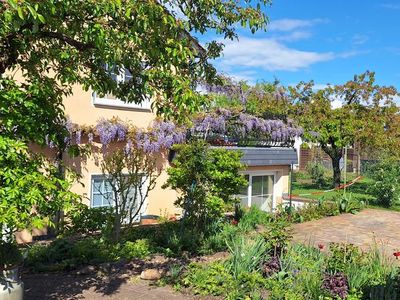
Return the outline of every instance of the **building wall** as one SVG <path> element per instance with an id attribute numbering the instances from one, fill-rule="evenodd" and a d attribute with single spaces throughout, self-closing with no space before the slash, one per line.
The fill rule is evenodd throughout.
<path id="1" fill-rule="evenodd" d="M 148 109 L 103 106 L 93 104 L 92 91 L 83 91 L 80 86 L 74 86 L 72 96 L 65 99 L 64 104 L 66 113 L 73 123 L 84 125 L 95 125 L 100 118 L 109 119 L 116 117 L 140 128 L 146 128 L 156 116 Z M 177 196 L 175 191 L 169 189 L 165 190 L 161 188 L 167 179 L 167 175 L 165 171 L 168 166 L 168 160 L 160 158 L 159 163 L 163 170 L 154 189 L 150 193 L 146 214 L 167 215 L 173 215 L 180 212 L 173 204 Z M 99 160 L 101 160 L 101 155 L 97 155 L 86 158 L 85 162 L 79 159 L 67 159 L 67 164 L 75 168 L 82 176 L 81 183 L 74 184 L 72 191 L 84 196 L 84 203 L 90 205 L 90 195 L 91 175 L 96 175 L 101 174 L 101 169 L 99 165 Z"/>
<path id="2" fill-rule="evenodd" d="M 123 121 L 128 121 L 135 126 L 144 128 L 150 125 L 151 121 L 155 119 L 155 114 L 149 110 L 133 108 L 106 107 L 93 104 L 92 91 L 84 91 L 80 86 L 73 86 L 73 94 L 64 101 L 65 112 L 73 123 L 81 125 L 95 125 L 100 118 L 109 119 L 113 117 L 117 117 Z M 163 166 L 163 170 L 154 189 L 150 192 L 146 214 L 169 215 L 179 214 L 180 210 L 173 205 L 177 197 L 177 193 L 171 189 L 164 190 L 161 187 L 167 178 L 166 168 L 168 167 L 168 161 L 164 158 L 160 158 L 159 164 Z M 101 169 L 99 165 L 99 159 L 101 162 L 101 155 L 94 155 L 84 158 L 76 158 L 72 159 L 65 155 L 65 163 L 70 167 L 74 169 L 81 175 L 81 179 L 73 185 L 72 191 L 83 196 L 83 202 L 90 205 L 91 175 L 101 174 Z M 282 203 L 282 199 L 281 195 L 288 192 L 289 166 L 258 166 L 247 168 L 251 171 L 275 171 L 277 176 L 276 179 L 277 182 L 275 191 L 277 204 Z M 25 230 L 22 235 L 17 236 L 20 242 L 30 242 L 32 237 Z M 36 151 L 43 152 L 49 157 L 55 157 L 55 153 L 48 149 L 41 149 L 36 146 L 31 147 Z"/>
<path id="3" fill-rule="evenodd" d="M 289 182 L 290 166 L 282 165 L 284 166 L 257 166 L 249 167 L 245 170 L 248 171 L 272 171 L 276 173 L 276 186 L 275 184 L 276 189 L 274 190 L 276 203 L 274 204 L 278 205 L 283 203 L 282 195 L 289 192 Z"/>

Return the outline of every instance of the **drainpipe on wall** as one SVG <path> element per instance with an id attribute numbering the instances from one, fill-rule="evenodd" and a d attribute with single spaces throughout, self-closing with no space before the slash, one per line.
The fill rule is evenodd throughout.
<path id="1" fill-rule="evenodd" d="M 292 212 L 292 192 L 293 176 L 293 162 L 290 166 L 290 179 L 289 196 L 289 204 L 290 210 L 289 208 L 290 215 Z"/>

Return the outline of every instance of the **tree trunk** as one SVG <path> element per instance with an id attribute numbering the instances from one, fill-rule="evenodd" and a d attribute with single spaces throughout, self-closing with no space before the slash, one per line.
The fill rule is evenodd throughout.
<path id="1" fill-rule="evenodd" d="M 61 226 L 63 226 L 64 216 L 64 215 L 63 211 L 57 210 L 54 215 L 53 220 L 55 227 L 53 228 L 49 228 L 49 235 L 52 236 L 57 236 L 61 231 Z M 55 165 L 58 169 L 57 176 L 60 179 L 65 179 L 65 169 L 63 165 L 63 155 L 64 151 L 61 149 L 57 149 L 57 151 L 55 159 Z"/>
<path id="2" fill-rule="evenodd" d="M 334 156 L 336 157 L 331 157 L 332 161 L 333 173 L 333 184 L 335 188 L 339 186 L 340 186 L 341 181 L 341 177 L 340 162 L 341 156 Z"/>
<path id="3" fill-rule="evenodd" d="M 121 226 L 121 222 L 119 214 L 115 214 L 115 218 L 113 226 L 113 234 L 112 239 L 114 242 L 118 242 L 120 238 Z"/>
<path id="4" fill-rule="evenodd" d="M 341 179 L 340 160 L 342 158 L 343 154 L 343 149 L 336 146 L 334 142 L 330 140 L 330 146 L 322 144 L 321 147 L 324 152 L 331 158 L 333 171 L 333 185 L 336 189 L 336 187 L 340 186 Z"/>

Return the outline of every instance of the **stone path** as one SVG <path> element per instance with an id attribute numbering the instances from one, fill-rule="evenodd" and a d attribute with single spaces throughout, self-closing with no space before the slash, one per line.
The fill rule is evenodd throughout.
<path id="1" fill-rule="evenodd" d="M 23 280 L 25 284 L 25 298 L 31 300 L 45 300 L 49 299 L 66 300 L 78 299 L 103 300 L 137 300 L 141 299 L 152 300 L 190 300 L 195 298 L 181 294 L 168 287 L 160 287 L 152 286 L 149 282 L 138 279 L 121 278 L 115 277 L 111 279 L 102 278 L 101 280 L 92 276 L 81 276 L 62 274 L 34 274 L 23 276 Z"/>
<path id="2" fill-rule="evenodd" d="M 400 224 L 400 212 L 376 209 L 366 209 L 356 214 L 345 214 L 293 225 L 294 233 L 293 240 L 296 242 L 308 243 L 312 245 L 322 244 L 326 245 L 330 242 L 346 242 L 355 244 L 366 250 L 376 241 L 383 249 L 389 253 L 400 250 L 400 238 L 399 234 Z"/>

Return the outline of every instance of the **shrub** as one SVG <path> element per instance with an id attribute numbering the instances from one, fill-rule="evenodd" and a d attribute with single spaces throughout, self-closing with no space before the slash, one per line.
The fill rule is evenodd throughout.
<path id="1" fill-rule="evenodd" d="M 33 245 L 28 251 L 26 262 L 26 265 L 35 271 L 53 271 L 70 270 L 82 265 L 90 263 L 93 264 L 116 260 L 118 258 L 117 253 L 117 246 L 110 245 L 105 243 L 104 240 L 97 238 L 86 238 L 75 242 L 65 239 L 57 239 L 47 246 L 41 245 Z"/>
<path id="2" fill-rule="evenodd" d="M 127 259 L 140 258 L 144 258 L 146 257 L 153 252 L 153 250 L 148 239 L 139 239 L 134 242 L 126 241 L 121 247 L 120 252 L 120 256 L 125 258 Z"/>
<path id="3" fill-rule="evenodd" d="M 345 272 L 347 266 L 351 264 L 358 264 L 362 258 L 362 254 L 359 248 L 352 244 L 340 243 L 330 243 L 329 248 L 329 255 L 327 256 L 326 267 L 327 271 L 336 273 L 339 272 Z"/>
<path id="4" fill-rule="evenodd" d="M 255 226 L 260 224 L 265 225 L 269 223 L 272 218 L 272 215 L 262 210 L 256 206 L 251 206 L 248 210 L 244 212 L 243 216 L 240 219 L 238 224 L 241 229 L 245 231 L 251 230 L 257 227 Z"/>
<path id="5" fill-rule="evenodd" d="M 311 202 L 291 211 L 291 215 L 285 208 L 285 212 L 288 218 L 294 222 L 299 223 L 305 222 L 313 220 L 322 218 L 328 216 L 339 215 L 339 210 L 336 203 L 320 199 L 319 201 L 315 203 Z"/>
<path id="6" fill-rule="evenodd" d="M 66 225 L 66 233 L 70 234 L 81 233 L 87 234 L 88 233 L 93 233 L 101 230 L 104 234 L 108 232 L 114 221 L 113 215 L 114 216 L 112 208 L 108 207 L 89 208 L 86 204 L 79 204 L 72 210 L 67 213 L 67 218 L 69 221 Z"/>
<path id="7" fill-rule="evenodd" d="M 284 250 L 289 243 L 292 236 L 291 233 L 290 224 L 288 220 L 283 216 L 276 216 L 270 221 L 266 227 L 266 229 L 262 234 L 266 243 L 269 254 L 273 256 L 277 256 L 281 255 Z"/>
<path id="8" fill-rule="evenodd" d="M 372 194 L 376 198 L 377 204 L 387 207 L 391 207 L 400 204 L 400 163 L 397 161 L 388 160 L 384 160 L 371 166 L 371 168 L 368 173 L 371 178 L 373 179 L 374 183 L 369 187 L 368 192 Z"/>
<path id="9" fill-rule="evenodd" d="M 224 149 L 212 149 L 205 143 L 201 141 L 196 141 L 190 144 L 181 145 L 176 147 L 178 154 L 174 162 L 174 166 L 167 170 L 169 176 L 164 188 L 169 187 L 178 191 L 181 195 L 177 200 L 175 204 L 185 210 L 186 215 L 185 219 L 191 224 L 190 227 L 199 231 L 204 231 L 207 223 L 212 220 L 221 218 L 224 210 L 225 206 L 233 203 L 234 199 L 232 195 L 237 194 L 242 186 L 246 185 L 246 181 L 239 171 L 244 167 L 240 162 L 241 153 L 236 151 L 231 151 Z"/>
<path id="10" fill-rule="evenodd" d="M 227 269 L 223 263 L 219 262 L 215 262 L 208 265 L 193 264 L 189 265 L 185 276 L 182 281 L 183 285 L 192 288 L 195 294 L 206 295 L 214 295 L 216 296 L 226 294 L 227 291 L 231 290 L 234 283 L 234 279 Z"/>
<path id="11" fill-rule="evenodd" d="M 13 267 L 18 265 L 22 263 L 23 259 L 22 255 L 16 243 L 8 243 L 0 241 L 0 255 L 1 259 L 0 264 L 0 271 L 4 268 Z"/>
<path id="12" fill-rule="evenodd" d="M 224 264 L 220 262 L 215 262 L 207 265 L 191 264 L 187 270 L 185 275 L 182 280 L 183 286 L 190 287 L 195 294 L 205 295 L 224 296 L 224 299 L 261 299 L 260 291 L 265 285 L 265 281 L 261 274 L 256 272 L 244 272 L 239 274 L 236 278 L 232 275 Z"/>
<path id="13" fill-rule="evenodd" d="M 306 169 L 312 180 L 312 183 L 318 186 L 318 187 L 322 187 L 325 183 L 325 179 L 324 177 L 325 171 L 325 167 L 320 163 L 314 162 L 310 162 L 309 164 L 308 162 Z"/>

